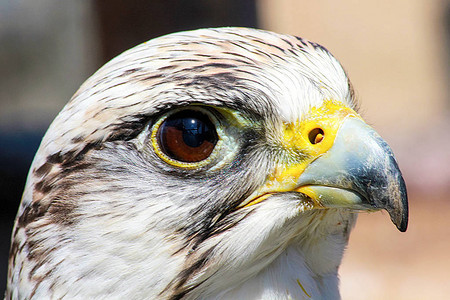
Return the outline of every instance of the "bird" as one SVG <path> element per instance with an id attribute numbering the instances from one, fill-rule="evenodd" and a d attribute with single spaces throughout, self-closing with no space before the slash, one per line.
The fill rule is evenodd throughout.
<path id="1" fill-rule="evenodd" d="M 31 166 L 12 233 L 6 299 L 340 299 L 338 270 L 358 213 L 385 210 L 396 227 L 403 232 L 407 230 L 408 208 L 406 185 L 392 150 L 382 137 L 364 121 L 351 83 L 341 64 L 325 47 L 302 38 L 253 28 L 221 27 L 173 33 L 153 39 L 124 52 L 107 63 L 84 82 L 51 124 L 41 143 Z"/>

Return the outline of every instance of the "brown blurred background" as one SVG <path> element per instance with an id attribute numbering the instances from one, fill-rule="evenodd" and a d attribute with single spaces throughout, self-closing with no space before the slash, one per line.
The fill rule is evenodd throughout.
<path id="1" fill-rule="evenodd" d="M 353 82 L 359 99 L 363 116 L 389 143 L 395 152 L 407 183 L 410 200 L 410 226 L 406 233 L 398 233 L 386 213 L 362 214 L 354 231 L 340 271 L 342 299 L 448 299 L 450 294 L 450 53 L 450 2 L 443 0 L 372 0 L 368 1 L 302 0 L 239 0 L 59 1 L 54 0 L 24 1 L 0 0 L 0 185 L 1 201 L 0 218 L 0 296 L 5 288 L 6 267 L 10 233 L 25 181 L 27 171 L 41 138 L 51 121 L 83 81 L 105 62 L 126 49 L 157 36 L 176 31 L 205 27 L 228 26 L 243 26 L 260 28 L 301 36 L 324 45 L 341 61 Z"/>

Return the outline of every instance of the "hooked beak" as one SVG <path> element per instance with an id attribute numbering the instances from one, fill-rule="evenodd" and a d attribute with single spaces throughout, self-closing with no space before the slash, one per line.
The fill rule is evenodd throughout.
<path id="1" fill-rule="evenodd" d="M 374 130 L 361 120 L 357 118 L 346 118 L 339 129 L 332 147 L 325 153 L 310 163 L 298 179 L 296 191 L 303 193 L 327 207 L 350 207 L 356 209 L 386 209 L 392 221 L 401 232 L 406 231 L 408 222 L 408 205 L 406 187 L 400 170 L 391 149 L 387 144 Z"/>
<path id="2" fill-rule="evenodd" d="M 371 127 L 366 124 L 356 112 L 339 102 L 328 101 L 321 107 L 312 109 L 310 114 L 300 123 L 286 124 L 280 144 L 289 153 L 293 153 L 294 163 L 280 163 L 264 184 L 242 203 L 240 207 L 250 206 L 263 201 L 274 194 L 289 192 L 297 192 L 307 196 L 310 204 L 307 209 L 335 208 L 339 207 L 358 210 L 370 210 L 385 209 L 389 214 L 392 221 L 401 232 L 406 231 L 408 222 L 408 206 L 406 186 L 391 148 L 387 144 Z"/>

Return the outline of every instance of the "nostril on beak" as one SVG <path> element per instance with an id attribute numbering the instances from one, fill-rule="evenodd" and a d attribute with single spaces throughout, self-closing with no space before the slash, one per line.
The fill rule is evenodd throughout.
<path id="1" fill-rule="evenodd" d="M 311 130 L 308 135 L 309 140 L 311 143 L 312 144 L 317 144 L 321 142 L 323 140 L 324 136 L 324 131 L 320 128 L 315 128 Z"/>

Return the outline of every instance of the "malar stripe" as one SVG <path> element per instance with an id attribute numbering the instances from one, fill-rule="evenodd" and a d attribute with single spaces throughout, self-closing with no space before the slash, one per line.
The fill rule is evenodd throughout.
<path id="1" fill-rule="evenodd" d="M 168 299 L 174 300 L 183 298 L 185 295 L 200 285 L 198 284 L 195 286 L 188 288 L 184 288 L 183 285 L 200 270 L 205 266 L 214 249 L 215 248 L 210 248 L 203 253 L 194 263 L 187 268 L 180 272 L 177 279 L 177 283 L 174 288 L 175 288 L 175 294 Z"/>

